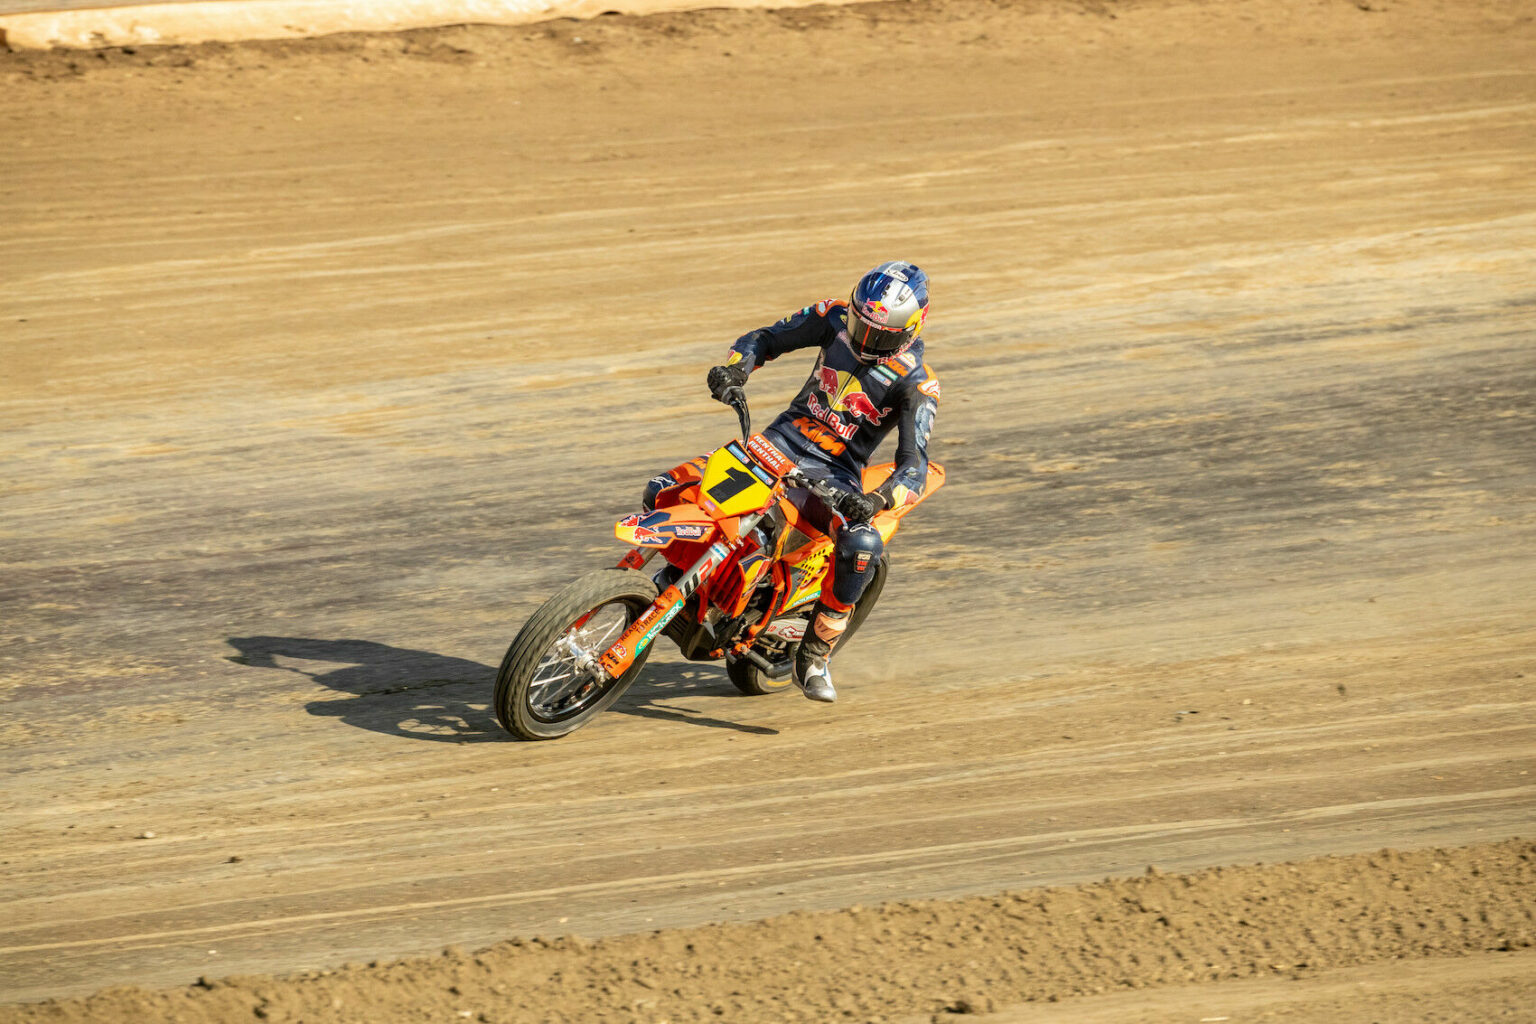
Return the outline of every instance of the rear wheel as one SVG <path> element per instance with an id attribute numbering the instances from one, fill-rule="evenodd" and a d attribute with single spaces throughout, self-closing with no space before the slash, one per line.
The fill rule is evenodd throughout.
<path id="1" fill-rule="evenodd" d="M 750 695 L 763 695 L 782 691 L 794 685 L 789 677 L 777 680 L 771 678 L 750 660 L 727 661 L 727 674 L 733 684 L 743 693 Z M 851 613 L 848 626 L 834 648 L 834 654 L 841 651 L 852 638 L 872 610 L 878 600 L 887 579 L 889 561 L 887 554 L 882 553 L 876 571 Z M 789 645 L 787 655 L 791 659 L 795 656 L 797 645 Z"/>
<path id="2" fill-rule="evenodd" d="M 514 735 L 527 740 L 555 739 L 579 728 L 616 701 L 638 674 L 649 652 L 649 647 L 620 678 L 610 681 L 597 665 L 598 657 L 656 600 L 657 588 L 645 574 L 628 569 L 604 569 L 585 574 L 557 592 L 534 613 L 511 644 L 498 671 L 493 704 L 500 724 Z"/>

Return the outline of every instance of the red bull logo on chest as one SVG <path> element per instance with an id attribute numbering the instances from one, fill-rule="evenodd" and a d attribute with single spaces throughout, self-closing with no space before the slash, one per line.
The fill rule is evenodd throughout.
<path id="1" fill-rule="evenodd" d="M 853 374 L 819 365 L 815 372 L 817 387 L 808 397 L 808 404 L 813 415 L 829 426 L 840 438 L 850 438 L 857 433 L 861 420 L 877 427 L 891 411 L 891 407 L 878 408 Z"/>

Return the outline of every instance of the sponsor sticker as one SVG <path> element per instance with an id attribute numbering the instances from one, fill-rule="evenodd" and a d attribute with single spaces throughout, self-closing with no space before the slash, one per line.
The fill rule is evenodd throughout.
<path id="1" fill-rule="evenodd" d="M 793 465 L 791 460 L 761 434 L 754 434 L 747 440 L 747 449 L 750 454 L 773 474 L 780 477 L 789 472 Z"/>
<path id="2" fill-rule="evenodd" d="M 650 644 L 665 625 L 665 619 L 658 618 L 656 622 L 650 626 L 637 644 L 637 652 L 646 648 Z"/>
<path id="3" fill-rule="evenodd" d="M 805 631 L 805 624 L 804 620 L 784 621 L 780 620 L 771 624 L 767 631 L 769 634 L 784 640 L 793 642 L 803 639 Z"/>

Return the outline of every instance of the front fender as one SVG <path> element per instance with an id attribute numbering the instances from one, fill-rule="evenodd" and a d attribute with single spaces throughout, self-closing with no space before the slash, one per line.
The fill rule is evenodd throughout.
<path id="1" fill-rule="evenodd" d="M 696 505 L 684 503 L 647 513 L 637 513 L 627 516 L 615 524 L 615 535 L 621 542 L 638 547 L 664 547 L 676 541 L 692 543 L 708 541 L 718 528 L 716 520 Z"/>

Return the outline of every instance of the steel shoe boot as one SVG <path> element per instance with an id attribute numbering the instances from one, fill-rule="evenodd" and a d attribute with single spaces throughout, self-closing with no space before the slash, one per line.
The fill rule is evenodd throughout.
<path id="1" fill-rule="evenodd" d="M 809 700 L 830 703 L 836 701 L 836 692 L 830 671 L 829 662 L 832 646 L 847 627 L 849 612 L 835 611 L 819 602 L 797 651 L 792 679 Z"/>

